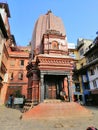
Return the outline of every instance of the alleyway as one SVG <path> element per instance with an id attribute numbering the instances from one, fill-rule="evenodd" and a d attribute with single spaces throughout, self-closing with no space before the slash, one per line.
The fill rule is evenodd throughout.
<path id="1" fill-rule="evenodd" d="M 0 130 L 87 130 L 85 129 L 89 126 L 94 126 L 98 128 L 98 108 L 96 107 L 85 107 L 89 110 L 90 114 L 89 116 L 89 112 L 87 115 L 83 116 L 73 116 L 70 118 L 68 118 L 68 116 L 61 118 L 57 117 L 53 118 L 47 118 L 49 117 L 42 119 L 43 118 L 37 119 L 38 118 L 25 120 L 24 119 L 20 119 L 20 118 L 22 114 L 20 110 L 16 109 L 7 108 L 3 106 L 0 106 Z"/>

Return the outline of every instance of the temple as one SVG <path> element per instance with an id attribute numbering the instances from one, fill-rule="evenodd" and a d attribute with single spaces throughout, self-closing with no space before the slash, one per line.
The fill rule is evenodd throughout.
<path id="1" fill-rule="evenodd" d="M 74 59 L 73 58 L 69 56 L 68 50 L 68 46 L 66 34 L 62 20 L 58 17 L 53 14 L 52 11 L 48 11 L 45 15 L 41 15 L 36 22 L 34 29 L 32 38 L 31 43 L 31 51 L 29 61 L 27 67 L 28 87 L 27 93 L 27 98 L 33 101 L 34 104 L 38 104 L 41 102 L 42 102 L 47 99 L 61 99 L 60 94 L 60 90 L 61 92 L 63 88 L 65 89 L 68 101 L 72 101 L 72 79 L 73 61 Z"/>

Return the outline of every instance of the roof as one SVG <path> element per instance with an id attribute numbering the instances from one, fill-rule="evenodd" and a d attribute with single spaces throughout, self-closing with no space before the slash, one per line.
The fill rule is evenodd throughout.
<path id="1" fill-rule="evenodd" d="M 89 41 L 90 45 L 93 41 L 94 40 L 80 38 L 77 40 L 77 44 L 76 49 L 79 50 L 84 44 L 88 44 Z"/>
<path id="2" fill-rule="evenodd" d="M 63 59 L 64 58 L 69 59 L 73 59 L 71 56 L 67 55 L 54 55 L 44 54 L 40 54 L 37 56 L 41 57 L 39 56 L 44 57 L 49 58 L 47 57 L 58 58 Z"/>
<path id="3" fill-rule="evenodd" d="M 88 51 L 86 51 L 86 53 L 83 55 L 86 56 L 91 53 L 93 50 L 98 49 L 98 37 L 96 37 L 92 44 L 91 44 L 89 48 Z M 91 46 L 92 45 L 92 46 Z"/>

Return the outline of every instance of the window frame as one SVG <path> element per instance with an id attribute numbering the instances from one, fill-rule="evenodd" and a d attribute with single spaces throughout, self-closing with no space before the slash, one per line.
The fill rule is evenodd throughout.
<path id="1" fill-rule="evenodd" d="M 20 60 L 20 66 L 24 66 L 24 60 Z"/>
<path id="2" fill-rule="evenodd" d="M 14 78 L 14 73 L 12 71 L 10 74 L 10 80 L 13 80 Z"/>
<path id="3" fill-rule="evenodd" d="M 18 78 L 19 80 L 23 80 L 23 73 L 21 72 L 18 73 Z"/>
<path id="4" fill-rule="evenodd" d="M 93 87 L 96 88 L 97 88 L 97 84 L 96 80 L 91 81 L 93 82 Z"/>
<path id="5" fill-rule="evenodd" d="M 95 73 L 94 69 L 90 69 L 90 75 L 94 75 Z"/>
<path id="6" fill-rule="evenodd" d="M 52 41 L 52 49 L 59 49 L 59 45 L 57 41 Z"/>

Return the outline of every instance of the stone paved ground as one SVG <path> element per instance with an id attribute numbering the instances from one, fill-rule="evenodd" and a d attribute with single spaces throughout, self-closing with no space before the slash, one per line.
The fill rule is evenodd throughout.
<path id="1" fill-rule="evenodd" d="M 98 108 L 96 107 L 87 107 L 88 110 L 89 108 L 92 113 L 92 116 L 86 117 L 81 117 L 63 118 L 59 119 L 61 118 L 45 119 L 38 119 L 28 120 L 24 120 L 20 119 L 21 115 L 22 114 L 20 110 L 16 109 L 7 108 L 3 106 L 0 106 L 0 130 L 87 130 L 85 129 L 89 126 L 94 126 L 98 128 Z"/>

